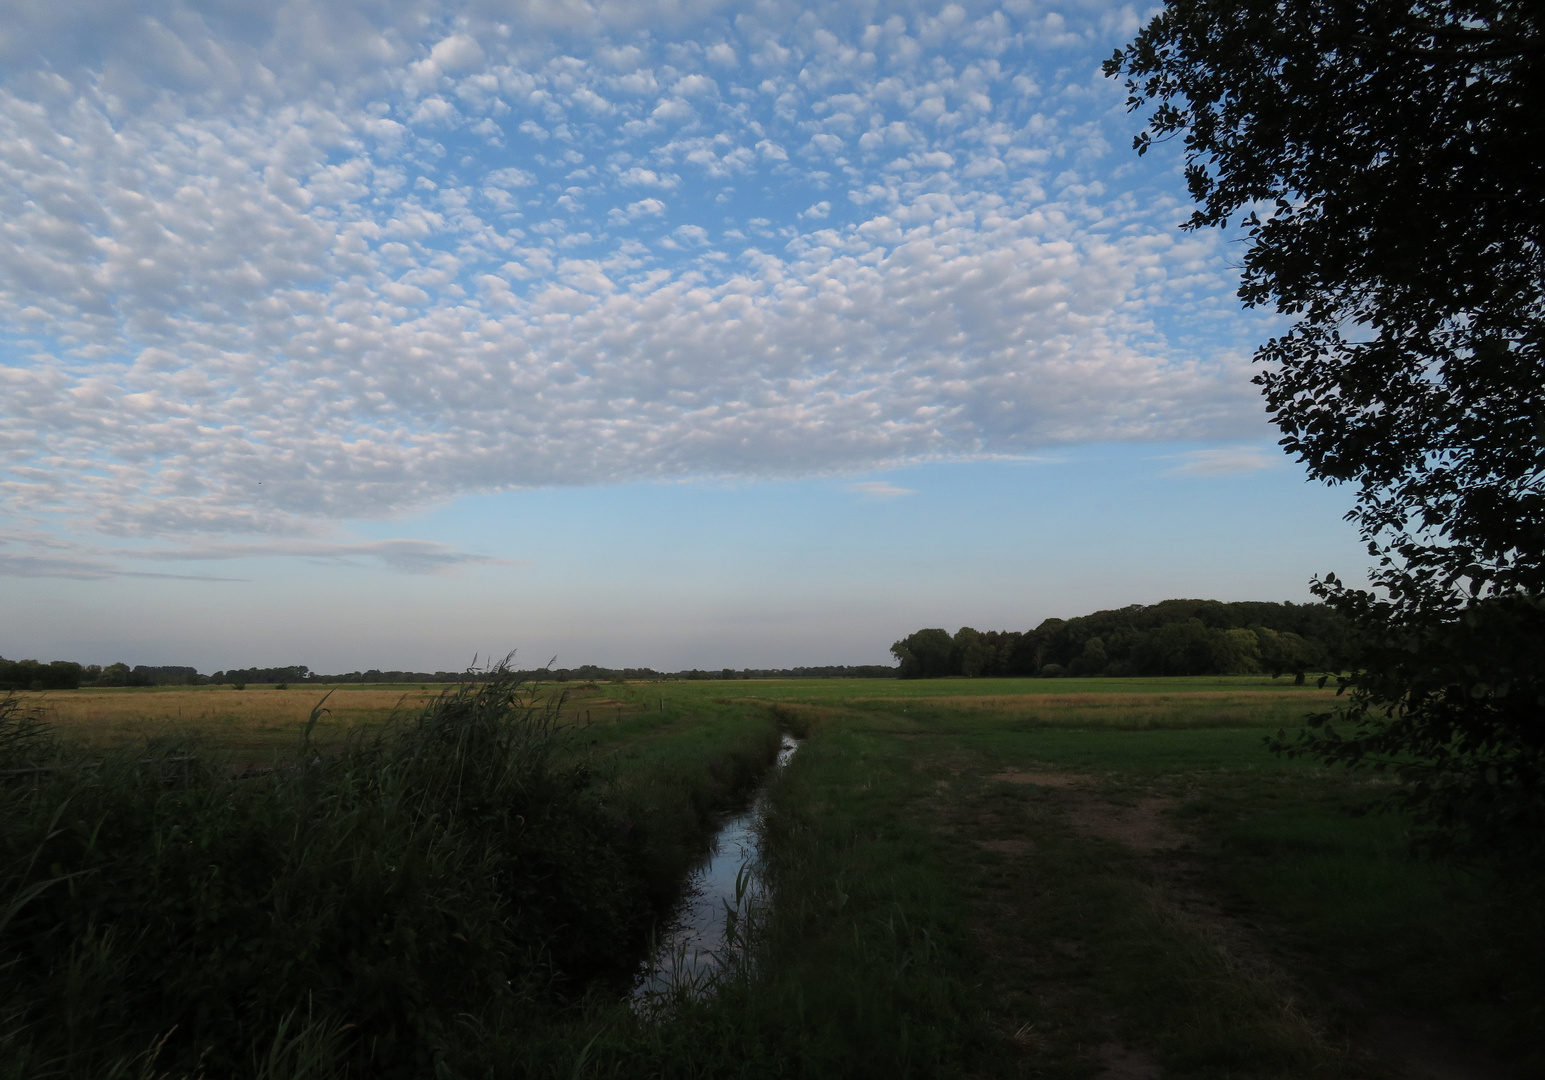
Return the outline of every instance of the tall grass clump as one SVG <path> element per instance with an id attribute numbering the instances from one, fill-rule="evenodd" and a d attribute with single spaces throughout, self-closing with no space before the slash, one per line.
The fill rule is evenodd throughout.
<path id="1" fill-rule="evenodd" d="M 161 744 L 86 758 L 72 754 L 12 699 L 0 706 L 0 1077 L 222 1076 L 260 1078 L 446 1076 L 453 1043 L 478 1016 L 532 1026 L 597 985 L 625 978 L 648 931 L 652 882 L 624 812 L 569 747 L 554 704 L 540 702 L 502 667 L 478 682 L 451 689 L 387 733 L 354 738 L 340 751 L 323 754 L 304 743 L 298 759 L 258 777 L 237 778 L 217 759 Z"/>

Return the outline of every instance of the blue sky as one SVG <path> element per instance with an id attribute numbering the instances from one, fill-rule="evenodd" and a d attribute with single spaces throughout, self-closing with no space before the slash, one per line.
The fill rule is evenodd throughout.
<path id="1" fill-rule="evenodd" d="M 920 625 L 1026 628 L 1046 617 L 1177 595 L 1305 600 L 1308 577 L 1330 569 L 1355 576 L 1364 558 L 1341 514 L 1349 496 L 1312 485 L 1277 451 L 1250 380 L 1250 352 L 1278 324 L 1234 299 L 1237 236 L 1179 232 L 1188 207 L 1172 147 L 1136 159 L 1122 93 L 1097 67 L 1151 12 L 1118 4 L 440 3 L 107 3 L 85 7 L 22 0 L 0 33 L 0 591 L 0 654 L 156 663 L 456 667 L 476 652 L 666 668 L 884 662 L 889 642 Z"/>

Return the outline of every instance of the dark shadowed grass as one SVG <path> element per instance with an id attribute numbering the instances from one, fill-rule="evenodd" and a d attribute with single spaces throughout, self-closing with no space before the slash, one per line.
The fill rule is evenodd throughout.
<path id="1" fill-rule="evenodd" d="M 686 754 L 646 749 L 647 762 L 632 773 L 580 747 L 581 734 L 561 723 L 556 701 L 538 701 L 507 672 L 496 671 L 479 684 L 450 690 L 390 731 L 356 735 L 335 751 L 310 749 L 266 773 L 239 780 L 218 755 L 192 756 L 173 743 L 88 753 L 73 752 L 9 702 L 0 721 L 0 917 L 0 1076 L 209 1075 L 223 1076 L 434 1075 L 461 1047 L 469 1021 L 497 1016 L 508 1033 L 543 1025 L 600 987 L 623 987 L 640 956 L 653 918 L 678 884 L 715 799 L 724 804 L 772 757 L 777 734 L 765 712 Z"/>
<path id="2" fill-rule="evenodd" d="M 1410 819 L 1398 814 L 1366 812 L 1380 789 L 1351 784 L 1341 775 L 1312 774 L 1246 786 L 1211 777 L 1195 777 L 1176 816 L 1215 845 L 1214 852 L 1201 867 L 1216 891 L 1274 928 L 1283 947 L 1300 957 L 1309 984 L 1340 995 L 1343 1007 L 1356 1018 L 1370 1020 L 1390 1011 L 1425 1018 L 1441 1026 L 1460 1046 L 1512 1060 L 1520 1075 L 1545 1075 L 1545 881 L 1502 874 L 1484 862 L 1458 863 L 1412 857 Z"/>
<path id="3" fill-rule="evenodd" d="M 465 1057 L 455 1063 L 470 1072 L 474 1062 L 497 1062 L 492 1077 L 853 1077 L 857 1078 L 946 1077 L 967 1074 L 988 1044 L 975 998 L 973 958 L 964 930 L 958 893 L 931 829 L 909 819 L 905 809 L 928 791 L 909 765 L 905 749 L 835 725 L 810 730 L 809 716 L 782 708 L 776 715 L 787 728 L 812 736 L 777 780 L 765 824 L 767 903 L 743 913 L 720 975 L 701 993 L 682 993 L 642 1008 L 598 996 L 536 1033 L 516 1036 L 508 1023 L 469 1030 Z"/>
<path id="4" fill-rule="evenodd" d="M 767 686 L 782 711 L 845 733 L 845 754 L 903 763 L 933 780 L 934 792 L 898 767 L 882 785 L 906 795 L 884 805 L 893 822 L 874 831 L 950 826 L 949 842 L 909 851 L 904 859 L 941 865 L 952 896 L 1005 873 L 1007 901 L 972 924 L 992 976 L 976 999 L 998 1023 L 1009 1016 L 994 1009 L 1015 977 L 1024 979 L 1026 1004 L 1006 1030 L 1005 1057 L 979 1070 L 1010 1075 L 1087 1076 L 1102 1040 L 1126 1040 L 1162 1063 L 1168 1077 L 1381 1075 L 1376 1058 L 1390 1049 L 1360 1042 L 1389 1016 L 1429 1033 L 1451 1057 L 1501 1058 L 1513 1076 L 1545 1075 L 1545 915 L 1540 882 L 1505 881 L 1483 864 L 1459 865 L 1415 857 L 1404 817 L 1376 811 L 1388 781 L 1284 761 L 1264 751 L 1262 736 L 1323 705 L 1319 691 L 1257 679 L 1254 703 L 1236 680 L 1223 680 L 1211 697 L 1196 693 L 1198 680 L 1176 680 L 1127 694 L 1135 715 L 1122 719 L 1107 679 L 1099 690 L 1100 719 L 1079 713 L 1089 697 L 1063 696 L 1068 713 L 1026 718 L 1021 694 L 989 693 L 997 679 L 851 687 L 845 708 L 837 685 Z M 1093 796 L 1127 806 L 1139 797 L 1159 799 L 1162 817 L 1192 838 L 1181 852 L 1163 857 L 1175 880 L 1109 842 L 1071 833 L 1055 798 L 1024 786 L 998 784 L 995 804 L 975 786 L 1006 768 L 1082 774 Z M 856 781 L 824 789 L 811 811 L 822 815 L 868 795 Z M 1178 726 L 1153 724 L 1145 713 L 1155 696 L 1183 702 L 1190 715 Z M 1007 943 L 993 932 L 1001 922 L 1025 931 Z M 1008 846 L 984 851 L 978 840 Z"/>

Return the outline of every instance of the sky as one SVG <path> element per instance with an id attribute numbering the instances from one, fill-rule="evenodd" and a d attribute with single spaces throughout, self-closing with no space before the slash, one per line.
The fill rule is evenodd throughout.
<path id="1" fill-rule="evenodd" d="M 1123 88 L 1098 68 L 1154 11 L 1100 0 L 986 3 L 417 0 L 102 0 L 91 5 L 12 0 L 0 37 L 0 656 L 106 663 L 449 669 L 517 649 L 518 662 L 691 668 L 887 663 L 890 642 L 922 626 L 1028 629 L 1043 619 L 1176 596 L 1307 601 L 1314 574 L 1357 579 L 1367 558 L 1343 517 L 1352 495 L 1313 483 L 1278 447 L 1254 386 L 1251 353 L 1283 323 L 1237 301 L 1238 234 L 1180 230 L 1190 211 L 1176 145 L 1136 156 Z"/>

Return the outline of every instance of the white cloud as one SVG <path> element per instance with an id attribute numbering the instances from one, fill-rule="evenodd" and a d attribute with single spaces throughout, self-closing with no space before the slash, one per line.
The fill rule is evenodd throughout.
<path id="1" fill-rule="evenodd" d="M 534 185 L 537 181 L 535 176 L 526 170 L 512 167 L 491 170 L 486 176 L 486 182 L 491 186 L 506 188 L 517 187 L 528 187 Z"/>
<path id="2" fill-rule="evenodd" d="M 696 117 L 696 111 L 690 103 L 681 97 L 671 97 L 660 101 L 651 114 L 651 119 L 661 123 L 683 123 Z"/>
<path id="3" fill-rule="evenodd" d="M 471 70 L 481 66 L 484 62 L 484 54 L 482 49 L 474 38 L 466 34 L 458 34 L 446 38 L 435 44 L 430 53 L 430 58 L 441 71 L 454 74 Z"/>
<path id="4" fill-rule="evenodd" d="M 13 553 L 0 551 L 0 577 L 41 578 L 58 578 L 78 580 L 104 580 L 116 577 L 127 577 L 171 580 L 222 581 L 238 581 L 244 579 L 207 575 L 160 573 L 130 570 L 112 562 L 88 556 L 28 553 Z"/>
<path id="5" fill-rule="evenodd" d="M 622 225 L 644 218 L 662 216 L 668 208 L 663 201 L 653 198 L 648 198 L 629 203 L 625 209 L 614 208 L 608 215 L 613 224 Z"/>
<path id="6" fill-rule="evenodd" d="M 1170 470 L 1170 475 L 1207 477 L 1240 474 L 1271 468 L 1280 464 L 1280 454 L 1255 446 L 1229 446 L 1191 451 L 1184 455 L 1183 463 Z"/>
<path id="7" fill-rule="evenodd" d="M 692 74 L 679 79 L 672 87 L 672 93 L 681 98 L 688 98 L 714 95 L 718 94 L 718 87 L 713 79 L 701 74 Z"/>
<path id="8" fill-rule="evenodd" d="M 362 559 L 373 560 L 400 572 L 420 574 L 441 572 L 459 566 L 473 564 L 513 566 L 526 564 L 516 561 L 458 552 L 443 543 L 408 539 L 393 539 L 367 542 L 305 542 L 287 541 L 235 544 L 231 543 L 171 548 L 125 549 L 117 553 L 120 558 L 174 562 L 225 561 L 242 559 L 299 557 L 326 561 L 352 563 Z"/>
<path id="9" fill-rule="evenodd" d="M 0 45 L 0 513 L 125 535 L 298 534 L 479 489 L 701 476 L 787 476 L 864 471 L 895 462 L 1007 454 L 1086 440 L 1250 437 L 1259 413 L 1240 358 L 1254 323 L 1238 315 L 1223 249 L 1213 236 L 1179 236 L 1176 184 L 1145 189 L 1099 165 L 1123 124 L 1119 89 L 1093 74 L 1068 76 L 1070 43 L 1042 64 L 1043 14 L 980 10 L 916 20 L 877 10 L 873 32 L 850 28 L 838 7 L 801 5 L 797 33 L 760 8 L 697 16 L 676 5 L 537 5 L 518 32 L 427 0 L 376 5 L 298 0 L 219 29 L 170 0 L 112 6 L 84 37 L 27 4 Z M 83 572 L 119 557 L 14 549 L 12 559 L 83 559 Z M 1225 471 L 1223 452 L 1178 466 L 1189 475 Z M 1057 35 L 1084 35 L 1094 23 L 1068 12 Z M 142 14 L 177 11 L 150 34 Z"/>
<path id="10" fill-rule="evenodd" d="M 898 487 L 886 481 L 865 481 L 848 484 L 848 490 L 870 498 L 883 499 L 890 499 L 915 494 L 915 490 Z"/>
<path id="11" fill-rule="evenodd" d="M 419 125 L 450 124 L 460 120 L 460 115 L 456 108 L 442 98 L 437 96 L 427 98 L 419 102 L 409 119 L 410 124 Z"/>
<path id="12" fill-rule="evenodd" d="M 0 535 L 0 576 L 100 580 L 119 577 L 212 581 L 240 581 L 244 578 L 185 572 L 162 572 L 143 569 L 143 564 L 212 562 L 278 558 L 296 558 L 350 565 L 377 565 L 406 574 L 436 574 L 469 565 L 527 565 L 522 562 L 456 551 L 447 544 L 429 541 L 403 539 L 357 542 L 303 541 L 295 540 L 200 544 L 129 548 L 60 541 L 53 536 L 12 533 Z"/>
<path id="13" fill-rule="evenodd" d="M 668 174 L 663 175 L 653 170 L 637 166 L 633 166 L 623 171 L 618 177 L 619 182 L 628 186 L 658 187 L 667 189 L 677 187 L 680 178 Z"/>
<path id="14" fill-rule="evenodd" d="M 573 92 L 572 99 L 593 115 L 605 115 L 614 111 L 611 103 L 587 87 L 583 87 Z"/>

